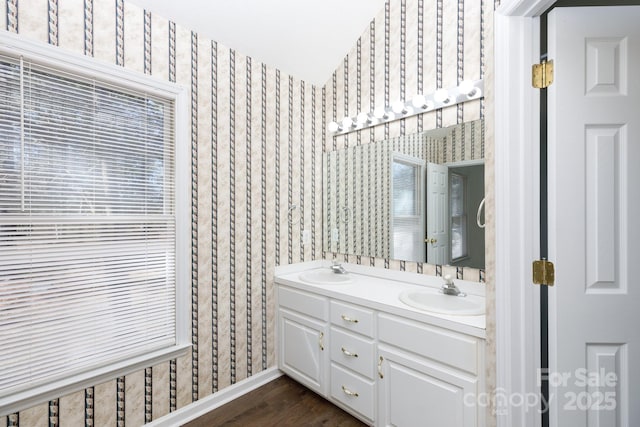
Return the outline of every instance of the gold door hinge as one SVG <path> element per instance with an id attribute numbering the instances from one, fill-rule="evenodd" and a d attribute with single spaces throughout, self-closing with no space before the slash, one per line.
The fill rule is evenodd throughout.
<path id="1" fill-rule="evenodd" d="M 537 260 L 533 262 L 533 283 L 539 285 L 553 286 L 555 281 L 555 271 L 554 264 L 547 260 Z"/>
<path id="2" fill-rule="evenodd" d="M 549 87 L 553 83 L 554 75 L 554 69 L 553 60 L 544 61 L 539 64 L 534 64 L 532 67 L 532 84 L 534 88 L 542 89 Z"/>

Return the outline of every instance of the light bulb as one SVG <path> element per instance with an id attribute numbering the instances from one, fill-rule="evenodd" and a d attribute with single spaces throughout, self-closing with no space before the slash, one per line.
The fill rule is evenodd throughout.
<path id="1" fill-rule="evenodd" d="M 416 108 L 420 109 L 424 109 L 426 106 L 426 99 L 424 95 L 418 94 L 413 97 L 412 101 L 412 105 Z"/>
<path id="2" fill-rule="evenodd" d="M 377 107 L 374 111 L 374 116 L 379 119 L 385 119 L 389 118 L 388 114 L 385 107 L 381 106 L 379 107 Z"/>
<path id="3" fill-rule="evenodd" d="M 429 102 L 424 95 L 418 94 L 412 99 L 412 105 L 417 109 L 421 109 L 425 110 L 433 108 L 433 104 L 430 100 Z"/>
<path id="4" fill-rule="evenodd" d="M 333 133 L 337 132 L 341 130 L 341 127 L 337 122 L 333 121 L 328 124 L 328 131 L 332 133 Z"/>
<path id="5" fill-rule="evenodd" d="M 392 111 L 398 115 L 403 114 L 407 114 L 408 110 L 404 102 L 402 101 L 397 101 L 393 103 L 392 107 Z"/>
<path id="6" fill-rule="evenodd" d="M 433 95 L 435 101 L 438 102 L 446 104 L 450 101 L 448 91 L 445 89 L 439 89 L 434 93 L 434 97 Z"/>
<path id="7" fill-rule="evenodd" d="M 347 130 L 352 128 L 354 125 L 353 119 L 349 117 L 345 117 L 342 121 L 342 125 L 343 129 Z"/>
<path id="8" fill-rule="evenodd" d="M 473 82 L 468 80 L 465 80 L 460 83 L 459 88 L 460 92 L 468 97 L 473 97 L 478 93 L 478 89 L 475 87 Z"/>
<path id="9" fill-rule="evenodd" d="M 357 123 L 362 126 L 371 123 L 371 116 L 369 113 L 365 112 L 361 112 L 357 115 L 356 119 Z"/>

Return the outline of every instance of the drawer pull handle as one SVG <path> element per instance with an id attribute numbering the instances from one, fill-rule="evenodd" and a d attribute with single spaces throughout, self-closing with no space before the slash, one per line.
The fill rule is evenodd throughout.
<path id="1" fill-rule="evenodd" d="M 352 323 L 358 323 L 358 319 L 351 318 L 343 314 L 341 317 L 344 321 Z"/>
<path id="2" fill-rule="evenodd" d="M 384 360 L 382 356 L 379 357 L 378 366 L 378 374 L 380 379 L 383 379 L 384 377 L 382 370 L 382 364 Z"/>
<path id="3" fill-rule="evenodd" d="M 321 351 L 324 351 L 324 344 L 323 340 L 324 338 L 324 334 L 322 331 L 319 336 L 319 344 Z"/>
<path id="4" fill-rule="evenodd" d="M 358 397 L 359 395 L 358 393 L 350 390 L 343 385 L 342 388 L 343 391 L 346 395 L 354 397 Z"/>
<path id="5" fill-rule="evenodd" d="M 347 350 L 343 347 L 341 347 L 341 351 L 347 356 L 357 358 L 358 356 L 358 354 L 357 353 L 353 353 Z"/>

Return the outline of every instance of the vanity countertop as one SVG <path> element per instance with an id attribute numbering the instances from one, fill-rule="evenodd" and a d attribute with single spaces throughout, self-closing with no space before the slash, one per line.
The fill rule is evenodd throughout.
<path id="1" fill-rule="evenodd" d="M 350 284 L 314 284 L 300 280 L 300 274 L 306 271 L 317 268 L 327 268 L 332 264 L 327 261 L 314 261 L 277 267 L 275 278 L 277 283 L 290 286 L 299 289 L 357 304 L 364 305 L 386 312 L 485 339 L 485 315 L 452 315 L 429 312 L 410 307 L 399 300 L 399 294 L 406 290 L 430 288 L 436 292 L 443 282 L 442 277 L 428 276 L 415 273 L 401 272 L 346 263 L 342 264 L 353 280 Z M 484 284 L 455 280 L 456 285 L 469 294 L 484 297 Z"/>

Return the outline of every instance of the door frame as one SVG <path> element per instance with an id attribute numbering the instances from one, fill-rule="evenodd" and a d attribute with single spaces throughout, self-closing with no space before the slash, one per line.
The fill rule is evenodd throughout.
<path id="1" fill-rule="evenodd" d="M 527 397 L 540 395 L 537 373 L 540 363 L 540 304 L 539 289 L 531 283 L 531 262 L 539 257 L 540 251 L 540 186 L 540 114 L 539 91 L 531 87 L 531 65 L 539 61 L 540 43 L 540 15 L 550 7 L 556 0 L 503 0 L 496 9 L 494 18 L 495 84 L 495 255 L 496 395 L 495 393 L 497 426 L 541 426 L 539 407 L 527 408 Z M 512 404 L 523 399 L 525 404 Z"/>

